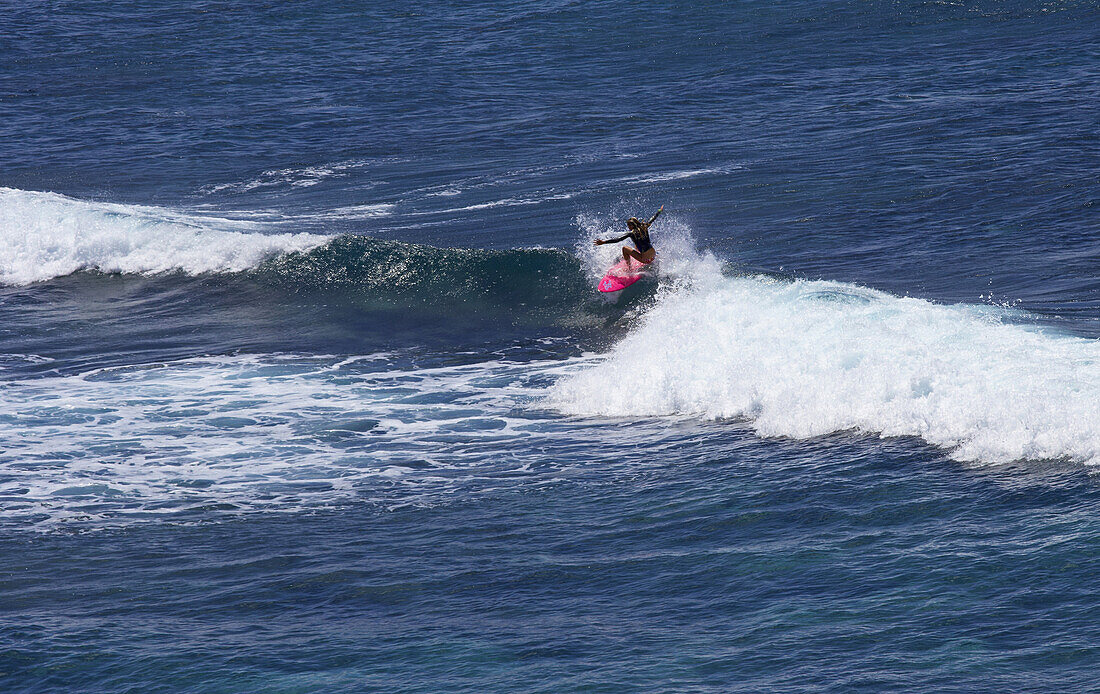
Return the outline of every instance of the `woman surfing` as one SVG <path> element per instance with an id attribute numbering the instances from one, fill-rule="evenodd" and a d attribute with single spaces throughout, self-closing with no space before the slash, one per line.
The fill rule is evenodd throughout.
<path id="1" fill-rule="evenodd" d="M 644 264 L 648 264 L 653 261 L 656 252 L 650 242 L 649 233 L 649 226 L 656 220 L 663 210 L 663 204 L 648 222 L 643 222 L 634 216 L 627 220 L 628 232 L 620 237 L 605 240 L 595 239 L 594 244 L 598 246 L 608 243 L 615 243 L 630 238 L 636 248 L 632 249 L 625 245 L 622 249 L 623 259 L 628 262 L 633 258 Z"/>

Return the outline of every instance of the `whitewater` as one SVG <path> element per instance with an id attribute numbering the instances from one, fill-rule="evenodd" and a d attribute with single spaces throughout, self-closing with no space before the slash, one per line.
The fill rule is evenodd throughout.
<path id="1" fill-rule="evenodd" d="M 131 275 L 224 275 L 282 265 L 306 251 L 332 254 L 342 279 L 359 272 L 357 301 L 400 290 L 428 299 L 444 285 L 475 286 L 465 274 L 557 274 L 557 301 L 579 302 L 577 311 L 608 311 L 623 336 L 603 351 L 519 361 L 491 354 L 460 366 L 415 367 L 408 354 L 326 356 L 271 353 L 203 357 L 8 381 L 0 385 L 0 434 L 7 443 L 3 461 L 66 461 L 18 467 L 0 487 L 0 493 L 22 494 L 8 518 L 86 519 L 149 514 L 213 503 L 240 510 L 295 509 L 377 497 L 379 481 L 416 490 L 448 487 L 454 478 L 536 467 L 557 447 L 608 445 L 608 430 L 574 430 L 572 422 L 610 423 L 627 420 L 657 431 L 663 422 L 699 420 L 748 424 L 758 436 L 803 440 L 840 433 L 850 436 L 914 437 L 945 450 L 955 460 L 984 464 L 1050 460 L 1100 465 L 1100 342 L 1059 331 L 1021 311 L 989 304 L 942 304 L 835 281 L 779 278 L 749 272 L 698 248 L 691 225 L 671 219 L 662 226 L 661 280 L 632 299 L 585 297 L 616 251 L 587 243 L 618 228 L 608 215 L 579 214 L 580 240 L 572 252 L 533 249 L 509 255 L 381 242 L 361 247 L 316 234 L 277 233 L 261 222 L 168 209 L 83 201 L 54 194 L 2 189 L 0 193 L 0 265 L 7 285 L 25 285 L 84 270 Z M 293 281 L 316 285 L 322 262 L 299 260 Z M 483 448 L 525 450 L 505 466 L 483 458 Z M 2 368 L 22 363 L 51 364 L 38 354 L 5 354 Z M 526 312 L 525 302 L 491 294 L 505 311 Z M 430 265 L 426 278 L 409 267 Z M 456 310 L 484 310 L 458 301 Z M 498 282 L 493 292 L 507 292 L 508 282 Z"/>
<path id="2" fill-rule="evenodd" d="M 1100 465 L 1100 343 L 1027 322 L 1011 309 L 979 305 L 943 305 L 832 281 L 780 280 L 757 276 L 729 277 L 713 261 L 701 262 L 686 286 L 663 294 L 629 335 L 589 369 L 557 382 L 547 400 L 556 408 L 571 415 L 619 417 L 699 416 L 712 419 L 747 419 L 760 435 L 806 438 L 850 430 L 884 436 L 916 436 L 946 449 L 958 460 L 1002 463 L 1017 460 L 1066 459 Z"/>
<path id="3" fill-rule="evenodd" d="M 152 274 L 176 271 L 191 274 L 244 271 L 279 253 L 305 251 L 327 242 L 332 237 L 305 233 L 266 233 L 262 222 L 196 214 L 158 207 L 87 201 L 47 192 L 28 191 L 0 187 L 0 284 L 23 285 L 63 276 L 82 270 L 95 270 L 106 273 Z"/>

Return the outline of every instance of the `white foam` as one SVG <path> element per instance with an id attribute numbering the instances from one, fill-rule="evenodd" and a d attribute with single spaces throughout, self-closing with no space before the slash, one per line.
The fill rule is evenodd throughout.
<path id="1" fill-rule="evenodd" d="M 596 366 L 558 381 L 547 398 L 550 405 L 572 415 L 623 417 L 680 415 L 747 419 L 761 435 L 804 438 L 853 429 L 885 436 L 916 436 L 950 451 L 956 459 L 997 463 L 1021 459 L 1065 458 L 1100 465 L 1100 342 L 1015 323 L 1010 311 L 990 306 L 940 305 L 919 299 L 898 297 L 844 283 L 817 281 L 780 282 L 760 277 L 725 277 L 712 260 L 701 260 L 689 280 L 659 295 L 656 306 L 641 319 L 639 326 Z"/>
<path id="2" fill-rule="evenodd" d="M 0 370 L 4 370 L 13 364 L 18 365 L 51 363 L 55 359 L 35 354 L 7 353 L 0 353 Z"/>
<path id="3" fill-rule="evenodd" d="M 712 174 L 727 173 L 742 167 L 735 165 L 730 166 L 699 169 L 681 170 L 629 176 L 617 179 L 619 183 L 655 183 L 679 180 Z"/>
<path id="4" fill-rule="evenodd" d="M 339 207 L 320 213 L 298 215 L 296 218 L 326 220 L 355 219 L 370 219 L 389 216 L 393 214 L 396 205 L 389 203 L 374 203 Z"/>
<path id="5" fill-rule="evenodd" d="M 274 254 L 307 250 L 327 242 L 332 237 L 303 233 L 262 233 L 266 227 L 262 222 L 184 213 L 164 208 L 83 201 L 57 194 L 0 188 L 0 282 L 7 284 L 26 284 L 89 269 L 111 272 L 148 274 L 179 270 L 191 274 L 241 271 L 255 266 Z"/>
<path id="6" fill-rule="evenodd" d="M 240 509 L 291 510 L 340 502 L 356 496 L 375 496 L 372 485 L 397 481 L 412 488 L 462 479 L 464 470 L 518 469 L 545 456 L 546 445 L 570 439 L 559 431 L 547 433 L 541 418 L 528 418 L 522 406 L 533 399 L 526 380 L 540 373 L 566 367 L 569 363 L 529 364 L 494 362 L 414 370 L 392 369 L 393 354 L 384 353 L 347 358 L 283 355 L 266 355 L 199 358 L 167 363 L 93 370 L 81 375 L 0 382 L 0 469 L 0 497 L 19 500 L 19 507 L 0 507 L 0 520 L 40 518 L 44 527 L 82 516 L 91 523 L 184 509 L 191 505 L 230 504 Z M 523 446 L 533 436 L 544 436 L 542 445 Z"/>
<path id="7" fill-rule="evenodd" d="M 268 170 L 249 180 L 205 186 L 199 190 L 208 194 L 226 191 L 238 193 L 248 192 L 255 189 L 282 186 L 289 186 L 295 188 L 312 187 L 330 178 L 337 178 L 349 176 L 355 170 L 367 167 L 382 160 L 360 159 L 353 159 L 311 166 L 291 167 Z"/>
<path id="8" fill-rule="evenodd" d="M 544 197 L 532 198 L 509 198 L 482 203 L 473 204 L 461 207 L 432 211 L 419 214 L 439 214 L 480 210 L 501 207 L 507 207 L 537 205 L 546 201 L 555 200 L 566 200 L 574 196 L 570 193 L 553 193 Z"/>

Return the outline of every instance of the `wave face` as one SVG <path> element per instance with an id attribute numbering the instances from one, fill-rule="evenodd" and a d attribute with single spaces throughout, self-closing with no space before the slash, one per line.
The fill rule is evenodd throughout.
<path id="1" fill-rule="evenodd" d="M 329 241 L 329 236 L 301 233 L 263 233 L 261 223 L 185 214 L 163 208 L 82 201 L 57 194 L 0 188 L 0 284 L 22 285 L 67 275 L 82 270 L 96 270 L 107 273 L 149 274 L 176 271 L 192 274 L 241 271 L 255 267 L 271 256 L 282 253 L 308 250 Z"/>
<path id="2" fill-rule="evenodd" d="M 442 248 L 345 234 L 307 252 L 285 254 L 271 259 L 255 270 L 255 277 L 260 280 L 276 282 L 299 291 L 320 291 L 355 295 L 381 305 L 459 305 L 466 311 L 489 305 L 517 311 L 559 312 L 573 309 L 592 300 L 592 282 L 578 259 L 564 251 L 552 249 L 528 249 L 496 250 Z"/>
<path id="3" fill-rule="evenodd" d="M 958 460 L 1000 463 L 1021 459 L 1067 459 L 1100 465 L 1100 342 L 1013 322 L 1013 313 L 997 307 L 941 305 L 829 281 L 781 282 L 759 277 L 725 278 L 714 263 L 702 263 L 690 287 L 662 295 L 653 311 L 596 366 L 558 381 L 547 401 L 563 413 L 586 416 L 639 417 L 675 415 L 747 419 L 761 435 L 806 438 L 852 429 L 885 436 L 916 436 L 946 449 Z"/>
<path id="4" fill-rule="evenodd" d="M 541 312 L 559 315 L 591 303 L 592 272 L 570 253 L 552 249 L 515 249 L 502 251 L 436 247 L 350 235 L 332 236 L 303 233 L 270 233 L 267 229 L 275 223 L 192 215 L 170 209 L 83 201 L 55 194 L 0 188 L 0 284 L 23 285 L 84 271 L 144 275 L 172 272 L 190 275 L 231 274 L 263 284 L 275 284 L 295 292 L 323 292 L 376 306 L 445 306 L 466 312 L 492 307 L 511 312 Z"/>

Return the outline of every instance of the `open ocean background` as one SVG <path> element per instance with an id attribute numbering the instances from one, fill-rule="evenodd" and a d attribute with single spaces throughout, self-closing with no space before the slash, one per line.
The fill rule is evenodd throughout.
<path id="1" fill-rule="evenodd" d="M 437 2 L 5 2 L 0 65 L 0 684 L 2 692 L 1100 692 L 1100 6 L 1094 1 L 693 2 L 566 1 L 471 3 Z M 593 288 L 619 247 L 590 245 L 665 204 L 653 231 L 661 275 L 610 299 Z"/>

